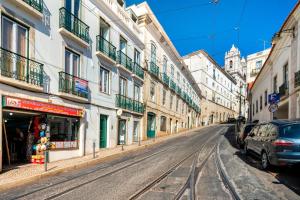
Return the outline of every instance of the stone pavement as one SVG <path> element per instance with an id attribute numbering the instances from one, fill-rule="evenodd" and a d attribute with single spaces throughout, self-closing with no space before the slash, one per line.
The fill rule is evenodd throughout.
<path id="1" fill-rule="evenodd" d="M 91 154 L 81 157 L 64 160 L 48 163 L 48 170 L 46 173 L 44 170 L 44 165 L 33 164 L 29 164 L 20 166 L 16 166 L 9 169 L 3 171 L 0 175 L 0 191 L 6 190 L 29 183 L 34 181 L 61 173 L 65 171 L 72 170 L 85 167 L 96 164 L 115 157 L 119 157 L 123 154 L 133 152 L 167 140 L 173 138 L 183 136 L 184 134 L 188 134 L 200 129 L 204 127 L 200 127 L 185 131 L 179 133 L 158 138 L 140 142 L 142 144 L 133 144 L 128 146 L 124 146 L 123 152 L 121 145 L 115 148 L 100 150 L 96 151 L 96 158 L 93 158 L 93 155 Z"/>

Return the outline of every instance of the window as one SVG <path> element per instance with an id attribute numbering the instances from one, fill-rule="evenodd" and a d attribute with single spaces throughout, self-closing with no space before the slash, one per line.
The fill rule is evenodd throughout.
<path id="1" fill-rule="evenodd" d="M 65 6 L 66 10 L 70 12 L 76 16 L 77 17 L 79 17 L 80 11 L 80 0 L 65 0 Z"/>
<path id="2" fill-rule="evenodd" d="M 163 94 L 162 101 L 162 105 L 165 105 L 166 101 L 166 91 L 167 90 L 163 89 Z"/>
<path id="3" fill-rule="evenodd" d="M 167 62 L 168 62 L 166 57 L 164 55 L 163 62 L 163 73 L 167 73 Z"/>
<path id="4" fill-rule="evenodd" d="M 255 104 L 252 105 L 253 117 L 255 114 Z"/>
<path id="5" fill-rule="evenodd" d="M 125 5 L 125 4 L 124 0 L 117 0 L 118 4 L 122 7 L 126 6 Z"/>
<path id="6" fill-rule="evenodd" d="M 100 69 L 100 91 L 105 93 L 109 93 L 109 71 L 105 69 L 102 66 Z"/>
<path id="7" fill-rule="evenodd" d="M 77 54 L 67 49 L 65 51 L 65 72 L 68 74 L 78 77 L 80 77 L 80 56 Z"/>
<path id="8" fill-rule="evenodd" d="M 120 38 L 120 46 L 119 47 L 120 51 L 124 53 L 125 54 L 127 54 L 127 43 L 126 39 L 124 39 L 121 35 Z"/>
<path id="9" fill-rule="evenodd" d="M 136 63 L 140 65 L 140 52 L 136 49 L 134 49 L 134 63 Z"/>
<path id="10" fill-rule="evenodd" d="M 110 31 L 109 33 L 110 29 L 110 25 L 108 23 L 107 24 L 103 18 L 100 18 L 100 36 L 105 39 L 105 40 L 110 41 Z"/>
<path id="11" fill-rule="evenodd" d="M 151 42 L 151 62 L 155 63 L 156 65 L 156 47 L 153 42 L 152 44 Z"/>
<path id="12" fill-rule="evenodd" d="M 263 102 L 262 100 L 262 96 L 260 96 L 260 110 L 262 110 L 262 106 Z"/>
<path id="13" fill-rule="evenodd" d="M 174 97 L 171 93 L 170 96 L 170 107 L 171 111 L 173 107 L 173 99 Z"/>
<path id="14" fill-rule="evenodd" d="M 264 99 L 265 103 L 264 101 L 265 105 L 266 106 L 267 106 L 268 100 L 268 94 L 267 90 L 265 90 L 264 95 Z"/>
<path id="15" fill-rule="evenodd" d="M 161 116 L 160 123 L 160 131 L 166 131 L 166 117 L 165 116 Z"/>
<path id="16" fill-rule="evenodd" d="M 283 71 L 283 82 L 286 86 L 287 88 L 288 84 L 288 64 L 286 64 L 285 66 L 284 64 Z"/>
<path id="17" fill-rule="evenodd" d="M 231 59 L 229 63 L 230 68 L 234 67 L 233 66 L 233 61 Z"/>
<path id="18" fill-rule="evenodd" d="M 77 118 L 73 118 L 63 117 L 48 115 L 47 117 L 49 126 L 50 128 L 50 133 L 51 141 L 55 144 L 57 149 L 59 149 L 78 148 L 78 134 L 80 122 Z"/>
<path id="19" fill-rule="evenodd" d="M 153 101 L 154 103 L 155 99 L 155 83 L 153 82 L 151 82 L 150 87 L 150 95 L 151 101 Z"/>
<path id="20" fill-rule="evenodd" d="M 26 57 L 28 57 L 28 51 L 27 53 L 28 45 L 28 29 L 13 21 L 3 16 L 2 19 L 2 35 L 1 39 L 2 43 L 2 48 Z M 1 66 L 2 70 L 9 74 L 11 76 L 13 76 L 13 74 L 17 74 L 19 79 L 22 77 L 26 77 L 26 72 L 27 68 L 26 66 L 26 62 L 20 61 L 22 62 L 15 62 L 9 59 L 5 59 L 1 58 L 2 62 L 5 62 L 5 65 Z"/>
<path id="21" fill-rule="evenodd" d="M 258 113 L 258 100 L 256 100 L 256 113 Z"/>
<path id="22" fill-rule="evenodd" d="M 171 77 L 174 78 L 174 67 L 175 66 L 171 65 Z"/>
<path id="23" fill-rule="evenodd" d="M 180 74 L 178 70 L 177 75 L 177 83 L 180 84 Z"/>
<path id="24" fill-rule="evenodd" d="M 177 98 L 176 101 L 176 112 L 178 112 L 179 102 L 179 98 Z"/>
<path id="25" fill-rule="evenodd" d="M 134 100 L 136 101 L 140 101 L 140 86 L 135 84 L 134 87 Z"/>
<path id="26" fill-rule="evenodd" d="M 273 79 L 273 92 L 276 93 L 277 93 L 277 74 Z"/>
<path id="27" fill-rule="evenodd" d="M 127 80 L 125 78 L 121 77 L 120 76 L 119 83 L 119 94 L 123 96 L 127 96 Z"/>
<path id="28" fill-rule="evenodd" d="M 208 84 L 208 78 L 206 76 L 206 84 Z"/>
<path id="29" fill-rule="evenodd" d="M 262 60 L 260 60 L 256 62 L 256 69 L 260 69 L 262 66 Z"/>

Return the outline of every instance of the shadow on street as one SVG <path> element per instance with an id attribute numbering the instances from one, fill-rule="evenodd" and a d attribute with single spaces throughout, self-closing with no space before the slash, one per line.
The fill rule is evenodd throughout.
<path id="1" fill-rule="evenodd" d="M 268 173 L 275 177 L 277 179 L 276 183 L 274 180 L 273 184 L 282 184 L 289 188 L 299 195 L 300 195 L 300 174 L 299 165 L 295 166 L 277 167 L 273 166 L 269 171 L 265 172 Z M 237 156 L 246 163 L 251 166 L 258 169 L 258 170 L 262 170 L 261 166 L 260 159 L 257 155 L 252 154 L 250 155 L 246 155 L 243 150 L 239 149 L 236 142 L 235 128 L 232 125 L 224 135 L 227 140 L 228 140 L 232 147 L 236 149 L 235 155 Z"/>

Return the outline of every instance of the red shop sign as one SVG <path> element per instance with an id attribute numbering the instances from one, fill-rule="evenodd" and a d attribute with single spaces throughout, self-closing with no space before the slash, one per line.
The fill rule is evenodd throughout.
<path id="1" fill-rule="evenodd" d="M 12 97 L 3 96 L 3 107 L 7 107 L 18 108 L 27 110 L 31 110 L 43 112 L 58 114 L 71 116 L 82 117 L 83 115 L 83 110 L 81 109 L 76 109 L 58 105 L 47 103 L 36 101 L 18 98 Z"/>

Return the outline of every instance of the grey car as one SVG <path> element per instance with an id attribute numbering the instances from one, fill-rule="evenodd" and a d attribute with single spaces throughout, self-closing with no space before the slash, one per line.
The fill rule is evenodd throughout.
<path id="1" fill-rule="evenodd" d="M 270 165 L 280 166 L 291 165 L 300 163 L 300 122 L 295 121 L 283 120 L 276 120 L 266 123 L 262 123 L 255 126 L 248 135 L 245 140 L 244 148 L 245 152 L 251 151 L 255 153 L 260 156 L 261 160 L 262 168 L 265 169 L 269 168 Z"/>

